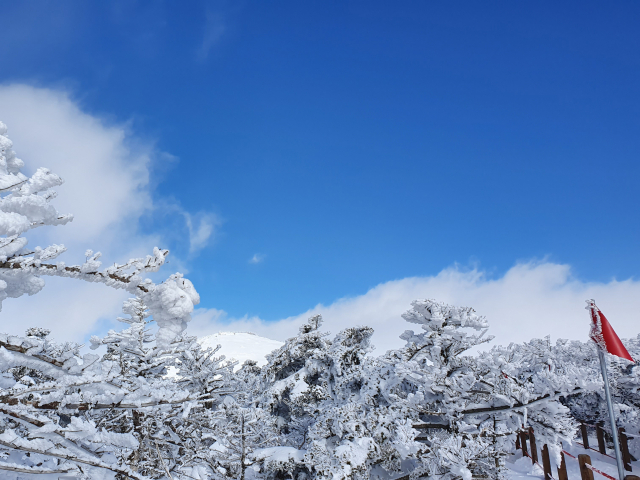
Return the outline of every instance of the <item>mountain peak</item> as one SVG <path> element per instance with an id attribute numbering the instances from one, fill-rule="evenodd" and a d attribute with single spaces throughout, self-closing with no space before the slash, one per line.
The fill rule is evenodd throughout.
<path id="1" fill-rule="evenodd" d="M 283 342 L 262 337 L 250 332 L 218 332 L 218 333 L 202 337 L 197 340 L 203 348 L 214 348 L 218 345 L 222 346 L 218 353 L 225 356 L 227 360 L 237 360 L 241 366 L 246 360 L 253 360 L 257 362 L 258 366 L 266 365 L 266 355 L 279 348 L 283 345 Z"/>

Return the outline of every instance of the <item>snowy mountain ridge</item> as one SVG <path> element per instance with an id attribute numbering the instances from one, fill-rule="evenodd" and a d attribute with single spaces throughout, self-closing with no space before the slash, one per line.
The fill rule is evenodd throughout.
<path id="1" fill-rule="evenodd" d="M 218 333 L 198 338 L 198 342 L 204 349 L 211 348 L 215 349 L 217 345 L 222 346 L 216 355 L 224 355 L 227 360 L 234 360 L 238 361 L 238 367 L 242 365 L 246 360 L 253 360 L 257 362 L 258 366 L 262 366 L 266 364 L 266 355 L 279 348 L 283 345 L 283 342 L 262 337 L 250 332 L 218 332 Z"/>

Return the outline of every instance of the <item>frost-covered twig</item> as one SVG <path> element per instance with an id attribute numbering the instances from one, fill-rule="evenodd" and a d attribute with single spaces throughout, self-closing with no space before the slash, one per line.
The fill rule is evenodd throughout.
<path id="1" fill-rule="evenodd" d="M 58 474 L 69 473 L 78 469 L 72 467 L 60 469 L 52 469 L 39 467 L 35 466 L 33 467 L 29 467 L 13 463 L 0 462 L 0 470 L 10 471 L 19 473 L 34 474 Z"/>
<path id="2" fill-rule="evenodd" d="M 520 403 L 515 405 L 506 405 L 494 407 L 463 410 L 461 413 L 464 415 L 474 415 L 483 413 L 500 412 L 505 412 L 530 407 L 531 405 L 543 402 L 556 400 L 562 396 L 577 394 L 583 392 L 585 389 L 577 388 L 569 392 L 556 392 L 552 395 L 548 394 L 542 396 L 524 404 Z"/>
<path id="3" fill-rule="evenodd" d="M 44 404 L 34 401 L 30 401 L 15 397 L 7 399 L 0 397 L 0 402 L 9 405 L 19 405 L 17 404 L 27 405 L 40 410 L 57 410 L 61 408 L 72 410 L 85 411 L 107 409 L 136 409 L 155 406 L 168 405 L 176 405 L 194 401 L 203 401 L 213 398 L 209 393 L 205 395 L 200 395 L 173 400 L 158 400 L 135 403 L 116 402 L 112 403 L 92 403 L 88 402 L 82 403 L 65 403 L 61 401 L 50 402 Z"/>
<path id="4" fill-rule="evenodd" d="M 24 441 L 17 444 L 13 442 L 0 438 L 0 445 L 4 446 L 8 448 L 62 459 L 95 467 L 102 468 L 124 475 L 136 480 L 146 480 L 145 476 L 139 475 L 128 468 L 120 467 L 108 464 L 104 462 L 86 459 L 51 449 L 39 449 L 28 445 L 29 442 Z"/>
<path id="5" fill-rule="evenodd" d="M 38 258 L 32 257 L 9 259 L 0 263 L 0 268 L 9 270 L 18 269 L 30 274 L 63 277 L 81 279 L 91 282 L 99 282 L 115 288 L 130 288 L 132 282 L 135 287 L 145 293 L 149 293 L 149 285 L 140 281 L 139 273 L 157 271 L 164 263 L 169 251 L 155 248 L 153 256 L 148 256 L 144 259 L 133 259 L 123 265 L 115 265 L 102 271 L 91 271 L 83 265 L 66 266 L 62 263 L 56 264 L 41 263 Z M 128 274 L 124 273 L 130 268 L 134 268 L 133 272 Z"/>
<path id="6" fill-rule="evenodd" d="M 57 367 L 62 367 L 64 363 L 44 355 L 36 353 L 30 355 L 29 351 L 34 347 L 29 346 L 25 346 L 22 344 L 17 345 L 9 343 L 8 341 L 4 341 L 0 337 L 0 346 L 7 350 L 19 353 L 26 354 Z"/>
<path id="7" fill-rule="evenodd" d="M 37 427 L 43 427 L 47 422 L 40 419 L 32 416 L 26 415 L 23 411 L 10 409 L 5 407 L 0 407 L 0 412 L 20 420 L 24 421 L 33 425 Z"/>
<path id="8" fill-rule="evenodd" d="M 168 469 L 165 463 L 164 459 L 161 454 L 159 449 L 157 441 L 154 441 L 157 454 L 168 477 L 172 480 L 173 480 L 173 478 Z"/>

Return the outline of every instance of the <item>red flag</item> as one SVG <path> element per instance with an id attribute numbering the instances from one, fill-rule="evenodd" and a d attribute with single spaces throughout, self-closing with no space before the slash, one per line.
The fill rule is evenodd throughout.
<path id="1" fill-rule="evenodd" d="M 602 312 L 597 307 L 594 300 L 587 300 L 588 305 L 586 309 L 590 310 L 592 321 L 590 333 L 590 338 L 604 351 L 633 362 L 634 361 L 625 347 Z"/>

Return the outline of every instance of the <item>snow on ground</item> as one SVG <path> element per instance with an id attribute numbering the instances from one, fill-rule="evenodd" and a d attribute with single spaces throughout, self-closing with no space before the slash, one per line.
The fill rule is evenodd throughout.
<path id="1" fill-rule="evenodd" d="M 567 472 L 569 480 L 581 480 L 581 475 L 577 458 L 579 454 L 587 454 L 590 456 L 592 465 L 601 471 L 617 479 L 618 475 L 616 463 L 615 459 L 601 454 L 597 451 L 591 450 L 586 450 L 574 441 L 573 445 L 565 445 L 564 449 L 573 455 L 577 459 L 574 459 L 565 454 L 565 460 L 567 468 Z M 542 468 L 537 465 L 532 465 L 530 458 L 522 456 L 522 451 L 518 449 L 517 453 L 507 460 L 507 466 L 509 470 L 509 480 L 544 480 L 544 474 Z M 640 475 L 640 461 L 631 462 L 632 471 L 627 473 L 631 475 Z M 557 479 L 557 465 L 553 458 L 551 458 L 551 465 L 553 478 Z M 594 480 L 608 480 L 607 478 L 594 472 Z M 597 438 L 590 438 L 590 445 L 597 445 Z M 612 456 L 615 455 L 612 449 L 608 449 L 607 453 Z M 539 461 L 541 463 L 541 453 L 538 451 Z"/>
<path id="2" fill-rule="evenodd" d="M 262 366 L 266 364 L 266 356 L 274 350 L 280 348 L 284 342 L 273 340 L 250 333 L 244 332 L 220 332 L 215 334 L 206 336 L 198 339 L 203 348 L 214 348 L 218 345 L 222 346 L 217 355 L 224 354 L 227 360 L 233 359 L 238 361 L 240 366 L 247 360 L 253 360 L 258 362 L 258 366 Z"/>

